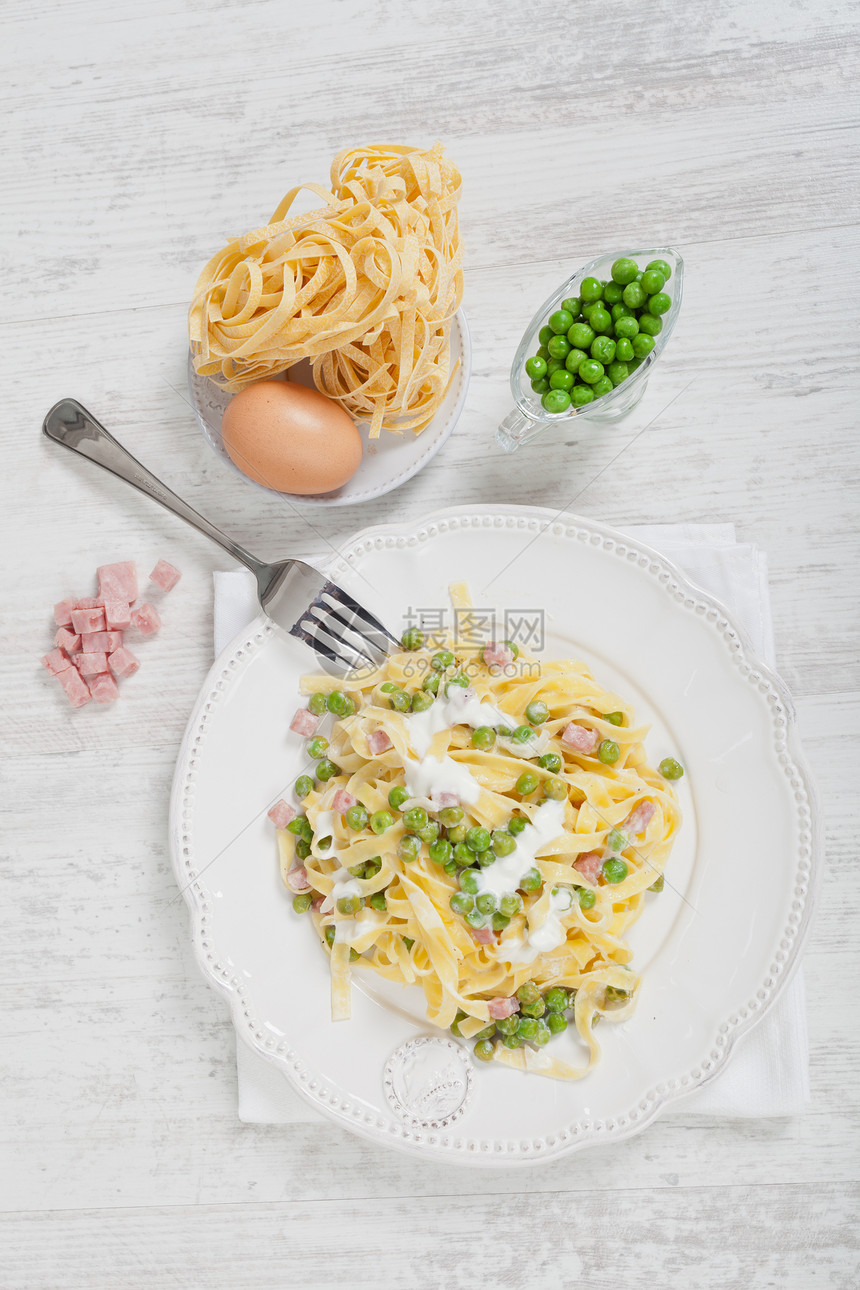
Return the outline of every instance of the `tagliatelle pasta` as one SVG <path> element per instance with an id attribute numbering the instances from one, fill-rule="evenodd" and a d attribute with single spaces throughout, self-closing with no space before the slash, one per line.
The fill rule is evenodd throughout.
<path id="1" fill-rule="evenodd" d="M 285 371 L 306 357 L 312 359 L 314 382 L 323 393 L 339 401 L 354 418 L 369 421 L 372 439 L 383 429 L 420 433 L 438 409 L 451 382 L 450 324 L 462 298 L 461 251 L 457 215 L 461 177 L 438 143 L 427 151 L 393 144 L 350 149 L 333 159 L 330 190 L 311 183 L 289 190 L 267 225 L 229 242 L 209 261 L 199 278 L 189 312 L 189 333 L 195 369 L 230 392 Z M 287 217 L 301 190 L 311 191 L 325 204 L 310 213 Z"/>
<path id="2" fill-rule="evenodd" d="M 671 786 L 648 764 L 643 742 L 646 733 L 623 698 L 601 687 L 584 664 L 570 659 L 540 661 L 504 642 L 467 650 L 450 640 L 429 644 L 407 637 L 416 648 L 394 653 L 382 669 L 338 683 L 324 675 L 304 677 L 301 688 L 313 698 L 292 727 L 307 734 L 328 705 L 335 715 L 327 749 L 310 743 L 310 754 L 321 758 L 300 815 L 278 833 L 283 877 L 331 950 L 332 1018 L 348 1018 L 352 964 L 396 982 L 423 988 L 429 1022 L 475 1041 L 476 1056 L 560 1079 L 580 1078 L 600 1056 L 594 1028 L 601 1016 L 622 1021 L 634 1010 L 640 984 L 625 935 L 642 912 L 647 893 L 661 879 L 681 817 Z M 580 1049 L 565 1040 L 567 1061 L 551 1056 L 543 1045 L 569 1027 Z M 455 603 L 468 604 L 468 592 L 453 587 Z"/>

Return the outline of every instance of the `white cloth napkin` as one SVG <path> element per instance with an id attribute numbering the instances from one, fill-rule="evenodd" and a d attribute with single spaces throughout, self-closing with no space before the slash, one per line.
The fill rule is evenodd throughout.
<path id="1" fill-rule="evenodd" d="M 809 1059 L 803 979 L 799 971 L 771 1010 L 753 1031 L 739 1041 L 736 1053 L 718 1078 L 677 1104 L 677 1113 L 717 1117 L 787 1116 L 799 1113 L 809 1101 Z M 766 662 L 773 664 L 774 650 L 766 555 L 753 545 L 736 543 L 733 524 L 630 525 L 624 531 L 658 549 L 731 609 L 746 629 L 755 649 Z M 277 1069 L 240 1041 L 237 1045 L 239 1119 L 244 1122 L 278 1124 L 316 1119 L 318 1114 L 300 1098 Z M 215 573 L 214 632 L 216 655 L 257 614 L 254 578 L 245 570 Z"/>

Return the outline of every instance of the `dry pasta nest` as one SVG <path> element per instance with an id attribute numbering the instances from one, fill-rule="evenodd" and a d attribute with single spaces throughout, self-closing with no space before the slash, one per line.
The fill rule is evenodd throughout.
<path id="1" fill-rule="evenodd" d="M 331 164 L 331 191 L 314 184 L 301 185 L 287 192 L 268 224 L 228 243 L 209 261 L 199 278 L 189 312 L 189 333 L 195 370 L 233 394 L 253 382 L 280 374 L 303 359 L 312 359 L 314 381 L 321 392 L 341 403 L 354 418 L 370 422 L 372 439 L 383 430 L 421 432 L 439 408 L 451 382 L 450 323 L 462 299 L 462 260 L 457 213 L 462 178 L 438 143 L 427 151 L 398 145 L 378 145 L 342 151 Z M 326 203 L 321 209 L 286 218 L 297 196 L 305 188 Z"/>

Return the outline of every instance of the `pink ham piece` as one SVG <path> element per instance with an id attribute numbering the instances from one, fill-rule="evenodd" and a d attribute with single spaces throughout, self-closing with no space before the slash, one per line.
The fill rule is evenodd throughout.
<path id="1" fill-rule="evenodd" d="M 494 943 L 496 939 L 496 935 L 490 926 L 485 928 L 470 929 L 473 940 L 479 944 L 485 945 Z"/>
<path id="2" fill-rule="evenodd" d="M 269 819 L 274 823 L 277 828 L 284 829 L 296 816 L 296 812 L 294 808 L 288 804 L 281 798 L 267 813 Z"/>
<path id="3" fill-rule="evenodd" d="M 602 869 L 602 860 L 599 852 L 590 852 L 582 855 L 573 863 L 573 868 L 587 879 L 592 885 L 597 885 Z"/>
<path id="4" fill-rule="evenodd" d="M 306 870 L 304 866 L 299 866 L 289 871 L 286 877 L 286 882 L 292 891 L 299 894 L 309 891 L 311 889 L 311 885 L 308 879 Z"/>
<path id="5" fill-rule="evenodd" d="M 630 834 L 635 835 L 641 833 L 647 826 L 655 811 L 655 804 L 650 801 L 641 801 L 634 809 L 627 818 L 623 826 Z"/>
<path id="6" fill-rule="evenodd" d="M 518 1000 L 514 997 L 497 997 L 488 1001 L 488 1010 L 490 1018 L 494 1020 L 500 1020 L 511 1016 L 519 1010 L 520 1005 Z"/>
<path id="7" fill-rule="evenodd" d="M 69 659 L 61 649 L 56 648 L 41 658 L 41 664 L 53 675 L 57 675 L 71 666 Z"/>
<path id="8" fill-rule="evenodd" d="M 318 895 L 313 899 L 311 907 L 313 911 L 319 913 L 325 900 L 324 895 Z"/>
<path id="9" fill-rule="evenodd" d="M 122 634 L 118 632 L 99 631 L 97 632 L 81 634 L 81 647 L 84 653 L 99 652 L 112 652 L 122 641 Z M 119 638 L 116 644 L 112 641 L 113 636 Z"/>
<path id="10" fill-rule="evenodd" d="M 55 635 L 55 645 L 69 654 L 80 651 L 81 647 L 81 638 L 79 634 L 75 634 L 66 628 L 60 628 Z"/>
<path id="11" fill-rule="evenodd" d="M 304 736 L 308 736 L 313 735 L 318 726 L 320 718 L 315 715 L 307 708 L 300 708 L 296 712 L 290 724 L 290 730 Z"/>
<path id="12" fill-rule="evenodd" d="M 180 571 L 163 559 L 159 559 L 149 576 L 150 580 L 167 592 L 173 588 L 182 576 Z"/>
<path id="13" fill-rule="evenodd" d="M 95 653 L 82 653 L 77 656 L 76 665 L 82 676 L 94 676 L 108 671 L 107 655 L 103 652 Z"/>
<path id="14" fill-rule="evenodd" d="M 440 809 L 451 808 L 459 805 L 459 799 L 456 794 L 448 792 L 439 792 L 431 795 L 431 801 Z"/>
<path id="15" fill-rule="evenodd" d="M 599 742 L 599 734 L 595 731 L 570 722 L 565 728 L 561 736 L 562 742 L 576 751 L 584 753 L 592 753 Z"/>
<path id="16" fill-rule="evenodd" d="M 79 610 L 90 610 L 103 608 L 103 600 L 91 597 L 80 599 L 76 602 L 75 608 Z"/>
<path id="17" fill-rule="evenodd" d="M 77 602 L 70 598 L 57 602 L 54 607 L 54 616 L 55 624 L 59 627 L 71 627 L 72 621 L 71 617 L 72 611 L 77 608 Z"/>
<path id="18" fill-rule="evenodd" d="M 503 669 L 514 662 L 514 653 L 506 644 L 499 642 L 491 642 L 482 649 L 482 657 L 485 664 L 489 667 L 496 667 Z"/>
<path id="19" fill-rule="evenodd" d="M 106 628 L 110 629 L 123 630 L 130 626 L 131 620 L 131 613 L 129 603 L 122 601 L 106 601 L 104 606 L 105 624 Z"/>
<path id="20" fill-rule="evenodd" d="M 391 741 L 387 733 L 383 729 L 378 729 L 368 734 L 367 739 L 368 749 L 373 756 L 378 756 L 392 747 Z"/>
<path id="21" fill-rule="evenodd" d="M 114 702 L 119 696 L 118 688 L 112 676 L 107 672 L 103 672 L 92 677 L 88 682 L 90 693 L 96 703 L 104 704 Z"/>
<path id="22" fill-rule="evenodd" d="M 144 635 L 151 635 L 158 631 L 161 626 L 161 619 L 154 606 L 146 602 L 131 612 L 131 620 L 134 626 Z"/>
<path id="23" fill-rule="evenodd" d="M 126 561 L 100 566 L 97 570 L 99 602 L 112 601 L 123 601 L 131 605 L 137 598 L 138 592 L 137 576 L 134 561 Z"/>
<path id="24" fill-rule="evenodd" d="M 92 696 L 89 687 L 79 674 L 76 668 L 69 667 L 57 674 L 57 678 L 62 686 L 71 705 L 75 708 L 79 708 L 90 702 Z"/>
<path id="25" fill-rule="evenodd" d="M 81 634 L 97 633 L 105 629 L 105 613 L 103 607 L 87 609 L 77 609 L 71 613 L 73 631 Z"/>
<path id="26" fill-rule="evenodd" d="M 345 814 L 349 809 L 357 804 L 357 799 L 350 793 L 343 789 L 339 789 L 334 796 L 331 809 L 336 813 Z"/>
<path id="27" fill-rule="evenodd" d="M 108 659 L 109 666 L 115 677 L 120 678 L 132 675 L 140 668 L 140 661 L 124 646 L 120 645 L 116 650 L 109 654 Z"/>

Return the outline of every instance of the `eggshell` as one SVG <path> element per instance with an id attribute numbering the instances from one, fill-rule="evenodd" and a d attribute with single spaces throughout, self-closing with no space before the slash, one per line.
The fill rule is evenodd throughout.
<path id="1" fill-rule="evenodd" d="M 317 391 L 298 384 L 268 379 L 248 386 L 233 397 L 224 411 L 221 428 L 224 446 L 236 466 L 251 479 L 277 491 L 303 495 L 326 493 L 338 488 L 354 475 L 362 460 L 362 440 L 356 425 L 339 405 Z"/>

